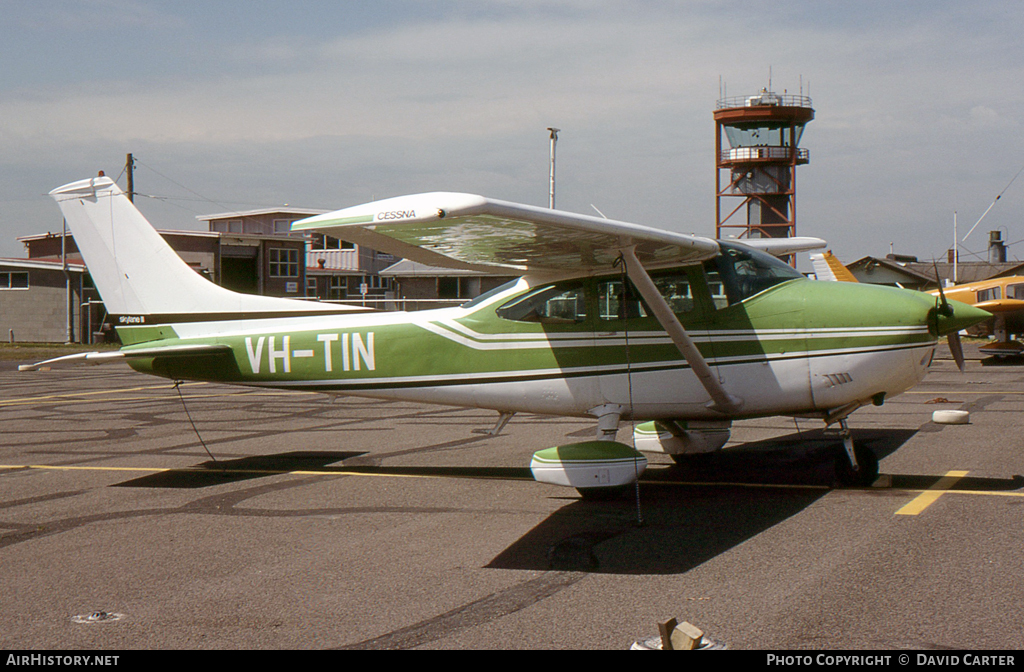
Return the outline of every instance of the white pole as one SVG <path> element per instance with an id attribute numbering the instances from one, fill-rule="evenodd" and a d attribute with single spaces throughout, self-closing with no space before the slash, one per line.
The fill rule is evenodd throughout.
<path id="1" fill-rule="evenodd" d="M 954 210 L 954 236 L 953 259 L 953 283 L 954 285 L 958 284 L 958 247 L 957 224 L 957 212 Z"/>
<path id="2" fill-rule="evenodd" d="M 550 127 L 546 129 L 550 132 L 550 160 L 549 183 L 549 209 L 555 209 L 555 162 L 556 152 L 557 134 L 561 129 Z"/>
<path id="3" fill-rule="evenodd" d="M 71 344 L 73 340 L 72 305 L 72 291 L 70 274 L 68 270 L 66 250 L 67 236 L 67 228 L 66 219 L 63 219 L 62 230 L 62 242 L 61 247 L 62 269 L 65 276 L 66 292 L 65 298 L 66 320 L 66 343 Z"/>

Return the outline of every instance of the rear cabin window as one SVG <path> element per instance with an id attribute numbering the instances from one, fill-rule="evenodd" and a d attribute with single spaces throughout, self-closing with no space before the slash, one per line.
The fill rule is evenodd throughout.
<path id="1" fill-rule="evenodd" d="M 653 314 L 641 297 L 633 284 L 628 279 L 625 291 L 621 279 L 600 280 L 597 285 L 598 305 L 601 320 L 618 320 L 639 317 L 647 317 Z M 674 313 L 678 314 L 690 312 L 695 307 L 688 276 L 684 273 L 677 271 L 652 276 L 653 282 Z"/>
<path id="2" fill-rule="evenodd" d="M 575 324 L 584 322 L 587 317 L 587 309 L 586 294 L 582 283 L 570 286 L 560 285 L 543 287 L 519 297 L 497 309 L 496 313 L 499 317 L 510 320 L 546 324 Z"/>

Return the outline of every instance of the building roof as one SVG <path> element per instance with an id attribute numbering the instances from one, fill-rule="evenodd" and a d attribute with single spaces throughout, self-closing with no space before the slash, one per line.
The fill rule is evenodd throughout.
<path id="1" fill-rule="evenodd" d="M 956 273 L 956 282 L 960 284 L 976 282 L 998 276 L 1006 275 L 1008 271 L 1013 271 L 1018 269 L 1022 266 L 1021 262 L 1005 262 L 995 263 L 984 261 L 961 261 L 957 264 Z M 933 264 L 925 262 L 911 263 L 907 265 L 934 278 L 937 269 L 939 276 L 952 282 L 954 274 L 953 264 L 946 262 Z M 1010 275 L 1016 274 L 1011 272 Z"/>
<path id="2" fill-rule="evenodd" d="M 936 285 L 935 273 L 925 273 L 913 267 L 907 263 L 870 256 L 869 255 L 847 265 L 848 269 L 857 276 L 859 281 L 865 281 L 863 274 L 872 272 L 877 269 L 883 269 L 898 276 L 905 277 L 909 284 L 920 285 Z"/>
<path id="3" fill-rule="evenodd" d="M 953 283 L 954 265 L 948 262 L 903 261 L 867 256 L 846 265 L 861 281 L 870 281 L 865 275 L 882 269 L 892 274 L 907 278 L 907 283 L 902 284 L 935 286 L 937 282 L 936 277 Z M 1024 264 L 1018 261 L 996 263 L 984 261 L 962 261 L 957 264 L 956 273 L 957 283 L 962 284 L 982 281 L 990 278 L 1024 274 Z"/>
<path id="4" fill-rule="evenodd" d="M 254 210 L 228 212 L 206 215 L 201 215 L 196 217 L 197 220 L 209 222 L 210 221 L 224 219 L 234 219 L 259 216 L 272 214 L 291 215 L 306 217 L 327 213 L 330 210 L 298 208 L 286 207 L 252 209 Z"/>
<path id="5" fill-rule="evenodd" d="M 52 261 L 37 259 L 28 259 L 0 258 L 0 267 L 12 267 L 24 269 L 52 270 L 59 271 L 63 270 L 64 267 L 61 261 Z M 67 271 L 81 273 L 86 271 L 85 265 L 80 263 L 67 262 Z"/>
<path id="6" fill-rule="evenodd" d="M 179 230 L 157 229 L 158 234 L 165 235 L 215 238 L 264 239 L 278 239 L 295 241 L 298 237 L 283 233 L 268 234 L 264 233 L 233 233 L 216 231 L 196 230 Z M 32 242 L 49 238 L 59 238 L 61 233 L 42 233 L 17 237 L 16 240 L 23 243 Z M 73 240 L 73 236 L 69 230 L 68 237 Z"/>

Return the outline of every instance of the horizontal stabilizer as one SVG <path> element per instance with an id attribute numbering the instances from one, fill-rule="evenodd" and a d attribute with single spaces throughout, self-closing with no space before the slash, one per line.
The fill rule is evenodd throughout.
<path id="1" fill-rule="evenodd" d="M 811 250 L 824 248 L 827 244 L 825 240 L 814 237 L 789 237 L 785 238 L 746 238 L 734 241 L 777 256 L 783 256 Z"/>
<path id="2" fill-rule="evenodd" d="M 92 364 L 92 365 L 109 363 L 117 361 L 124 361 L 125 357 L 123 353 L 118 351 L 112 352 L 86 352 L 70 354 L 36 363 L 32 364 L 19 365 L 18 371 L 35 371 L 48 368 L 55 365 L 60 366 L 67 364 Z"/>
<path id="3" fill-rule="evenodd" d="M 818 280 L 850 282 L 858 282 L 857 278 L 829 251 L 818 254 L 811 254 L 810 257 L 815 274 Z"/>
<path id="4" fill-rule="evenodd" d="M 159 347 L 138 347 L 126 350 L 107 352 L 88 352 L 76 353 L 47 360 L 33 364 L 19 365 L 18 371 L 34 371 L 58 365 L 73 364 L 85 364 L 96 365 L 141 358 L 160 357 L 175 357 L 192 358 L 197 356 L 222 355 L 230 355 L 232 351 L 231 347 L 225 344 L 190 344 Z"/>

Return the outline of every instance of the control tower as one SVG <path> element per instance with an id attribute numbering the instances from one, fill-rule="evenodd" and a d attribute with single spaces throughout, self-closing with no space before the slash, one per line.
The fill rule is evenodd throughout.
<path id="1" fill-rule="evenodd" d="M 716 125 L 716 237 L 723 238 L 732 235 L 739 238 L 792 237 L 796 235 L 796 166 L 809 163 L 809 151 L 798 147 L 805 125 L 815 117 L 810 97 L 778 94 L 763 88 L 757 95 L 725 98 L 718 100 L 714 114 Z M 728 171 L 728 180 L 723 180 L 723 171 Z M 723 148 L 723 134 L 729 147 Z"/>

